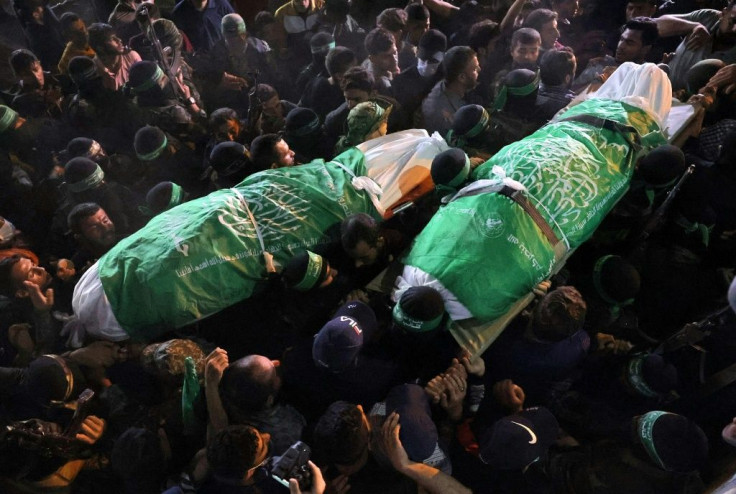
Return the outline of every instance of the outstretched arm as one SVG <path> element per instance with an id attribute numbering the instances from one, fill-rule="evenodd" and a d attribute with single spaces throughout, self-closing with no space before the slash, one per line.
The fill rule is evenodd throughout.
<path id="1" fill-rule="evenodd" d="M 416 482 L 422 488 L 431 494 L 472 494 L 471 490 L 467 488 L 454 478 L 433 467 L 421 463 L 417 463 L 410 460 L 399 438 L 400 427 L 398 414 L 394 411 L 386 420 L 382 428 L 382 444 L 385 451 L 395 469 Z"/>

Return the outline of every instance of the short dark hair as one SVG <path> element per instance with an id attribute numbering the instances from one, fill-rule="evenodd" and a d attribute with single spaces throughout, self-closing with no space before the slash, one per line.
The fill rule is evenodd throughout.
<path id="1" fill-rule="evenodd" d="M 109 37 L 115 34 L 114 28 L 110 25 L 105 23 L 94 23 L 88 27 L 88 42 L 91 48 L 95 51 L 99 51 L 107 41 Z"/>
<path id="2" fill-rule="evenodd" d="M 356 64 L 357 60 L 353 51 L 348 48 L 341 46 L 337 46 L 329 51 L 325 60 L 325 65 L 330 76 L 343 73 Z"/>
<path id="3" fill-rule="evenodd" d="M 404 9 L 407 15 L 407 22 L 415 22 L 419 21 L 424 22 L 428 19 L 430 19 L 430 11 L 425 5 L 416 3 L 409 3 Z"/>
<path id="4" fill-rule="evenodd" d="M 65 12 L 59 19 L 61 27 L 62 33 L 65 33 L 73 24 L 82 19 L 79 15 L 73 12 Z"/>
<path id="5" fill-rule="evenodd" d="M 486 48 L 489 42 L 500 35 L 500 28 L 498 23 L 487 19 L 476 23 L 471 26 L 468 39 L 468 45 L 477 52 L 481 48 Z"/>
<path id="6" fill-rule="evenodd" d="M 10 54 L 9 62 L 15 75 L 20 76 L 22 72 L 27 71 L 33 63 L 40 61 L 35 54 L 29 50 L 25 49 L 17 49 Z"/>
<path id="7" fill-rule="evenodd" d="M 86 219 L 97 213 L 102 208 L 99 204 L 91 202 L 76 204 L 67 216 L 67 223 L 72 233 L 77 234 L 81 234 L 81 223 Z"/>
<path id="8" fill-rule="evenodd" d="M 632 30 L 640 31 L 641 33 L 642 44 L 645 46 L 650 46 L 654 44 L 659 37 L 657 25 L 653 19 L 645 17 L 637 17 L 626 22 L 623 27 L 622 32 L 627 29 Z"/>
<path id="9" fill-rule="evenodd" d="M 523 27 L 513 32 L 511 39 L 511 48 L 518 44 L 524 44 L 541 43 L 541 37 L 539 33 L 536 29 L 529 27 Z"/>
<path id="10" fill-rule="evenodd" d="M 211 440 L 207 447 L 206 457 L 211 468 L 216 475 L 230 479 L 242 479 L 254 465 L 258 451 L 260 433 L 254 427 L 246 425 L 232 425 L 218 432 Z"/>
<path id="11" fill-rule="evenodd" d="M 543 9 L 536 9 L 529 13 L 525 20 L 524 19 L 523 27 L 528 27 L 536 29 L 537 31 L 541 31 L 542 26 L 558 18 L 558 14 L 553 10 L 541 8 Z"/>
<path id="12" fill-rule="evenodd" d="M 274 14 L 268 11 L 261 11 L 256 14 L 252 26 L 252 30 L 255 35 L 260 36 L 264 28 L 268 25 L 275 23 L 276 21 Z"/>
<path id="13" fill-rule="evenodd" d="M 215 129 L 231 120 L 238 120 L 238 115 L 236 111 L 228 107 L 223 107 L 217 109 L 211 113 L 208 120 L 208 124 L 210 129 Z"/>
<path id="14" fill-rule="evenodd" d="M 18 289 L 13 280 L 11 274 L 13 268 L 17 262 L 18 262 L 25 257 L 17 254 L 1 260 L 0 261 L 0 295 L 3 295 L 9 298 L 15 297 L 15 293 Z"/>
<path id="15" fill-rule="evenodd" d="M 370 93 L 374 88 L 374 79 L 372 74 L 366 69 L 360 66 L 350 67 L 344 74 L 341 85 L 343 91 L 351 89 L 356 89 L 365 91 Z"/>
<path id="16" fill-rule="evenodd" d="M 454 82 L 463 73 L 473 57 L 476 56 L 476 52 L 468 46 L 456 46 L 449 49 L 446 53 L 443 60 L 443 66 L 445 74 L 445 79 L 449 82 Z"/>
<path id="17" fill-rule="evenodd" d="M 328 464 L 351 465 L 357 461 L 368 446 L 369 434 L 363 424 L 363 415 L 356 405 L 342 400 L 331 404 L 318 421 L 313 431 L 315 452 Z"/>
<path id="18" fill-rule="evenodd" d="M 574 77 L 576 62 L 574 54 L 569 50 L 564 50 L 550 49 L 544 53 L 540 61 L 540 79 L 545 85 L 554 86 L 558 86 L 564 83 L 566 76 L 570 75 Z"/>
<path id="19" fill-rule="evenodd" d="M 395 45 L 395 40 L 392 34 L 388 30 L 379 27 L 372 30 L 365 37 L 364 45 L 366 50 L 369 55 L 376 55 L 385 52 L 390 49 L 392 45 Z"/>
<path id="20" fill-rule="evenodd" d="M 360 241 L 365 241 L 371 247 L 376 246 L 379 236 L 379 226 L 377 221 L 372 217 L 365 213 L 356 213 L 346 218 L 341 225 L 341 244 L 346 251 L 353 250 Z"/>
<path id="21" fill-rule="evenodd" d="M 268 84 L 259 83 L 256 89 L 256 94 L 258 98 L 261 102 L 265 102 L 269 100 L 275 96 L 278 97 L 279 95 L 276 89 L 272 86 Z"/>
<path id="22" fill-rule="evenodd" d="M 389 8 L 382 11 L 376 18 L 376 26 L 383 28 L 391 32 L 402 30 L 402 31 L 406 30 L 408 17 L 407 13 L 404 9 L 396 8 Z"/>
<path id="23" fill-rule="evenodd" d="M 278 158 L 274 150 L 277 143 L 284 139 L 278 134 L 264 134 L 257 137 L 252 141 L 250 149 L 251 159 L 258 170 L 264 170 L 270 167 Z"/>

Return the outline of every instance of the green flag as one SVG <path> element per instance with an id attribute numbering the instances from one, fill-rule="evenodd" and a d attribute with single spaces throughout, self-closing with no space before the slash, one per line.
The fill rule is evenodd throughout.
<path id="1" fill-rule="evenodd" d="M 434 276 L 480 321 L 491 321 L 499 317 L 538 283 L 549 276 L 561 253 L 574 249 L 590 237 L 605 216 L 626 191 L 632 174 L 638 148 L 650 148 L 666 142 L 655 122 L 642 110 L 627 104 L 611 100 L 591 99 L 571 108 L 558 120 L 550 123 L 529 137 L 507 146 L 474 171 L 474 178 L 502 181 L 504 175 L 524 187 L 523 196 L 537 211 L 542 220 L 535 221 L 519 204 L 508 197 L 492 192 L 467 196 L 452 201 L 436 214 L 416 239 L 406 262 Z M 554 235 L 545 234 L 543 227 L 549 227 Z"/>
<path id="2" fill-rule="evenodd" d="M 367 193 L 354 190 L 349 172 L 336 165 L 318 160 L 307 165 L 265 171 L 251 176 L 232 189 L 222 189 L 202 198 L 182 204 L 153 218 L 145 227 L 119 243 L 99 260 L 99 275 L 114 314 L 121 325 L 131 337 L 147 340 L 173 327 L 180 327 L 217 312 L 250 296 L 265 276 L 261 238 L 266 251 L 273 255 L 275 264 L 284 266 L 293 255 L 305 249 L 331 240 L 325 232 L 352 213 L 364 212 L 380 218 Z M 334 159 L 358 176 L 365 174 L 364 156 L 358 149 L 352 148 Z"/>

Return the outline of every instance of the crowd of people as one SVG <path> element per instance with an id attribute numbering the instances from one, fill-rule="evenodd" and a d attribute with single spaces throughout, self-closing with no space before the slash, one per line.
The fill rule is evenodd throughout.
<path id="1" fill-rule="evenodd" d="M 732 0 L 257 0 L 181 0 L 177 3 L 97 0 L 17 0 L 0 10 L 3 44 L 10 49 L 0 111 L 0 492 L 160 493 L 468 493 L 699 493 L 723 483 L 732 469 L 736 443 L 736 340 L 731 332 L 736 321 L 736 141 L 736 1 Z M 430 285 L 392 290 L 414 236 L 479 167 L 506 146 L 529 136 L 607 81 L 625 63 L 655 63 L 669 77 L 675 98 L 704 110 L 702 131 L 679 147 L 668 144 L 640 154 L 628 192 L 560 271 L 534 288 L 535 298 L 480 356 L 457 344 L 442 294 Z M 113 337 L 76 333 L 73 303 L 77 282 L 100 258 L 156 216 L 189 201 L 236 185 L 257 172 L 330 160 L 364 142 L 406 129 L 423 129 L 446 140 L 451 149 L 438 154 L 431 167 L 436 189 L 382 223 L 368 213 L 352 214 L 281 267 L 268 261 L 251 297 L 192 325 Z"/>

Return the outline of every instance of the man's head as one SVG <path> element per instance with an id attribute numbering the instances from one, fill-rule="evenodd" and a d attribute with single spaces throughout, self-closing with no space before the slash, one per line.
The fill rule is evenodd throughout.
<path id="1" fill-rule="evenodd" d="M 348 48 L 340 46 L 337 46 L 329 51 L 325 60 L 325 65 L 334 85 L 341 87 L 342 79 L 344 75 L 349 69 L 357 64 L 357 60 L 353 51 Z"/>
<path id="2" fill-rule="evenodd" d="M 278 371 L 280 364 L 279 360 L 271 360 L 266 357 L 258 355 L 249 355 L 233 362 L 225 370 L 219 385 L 219 393 L 228 416 L 233 423 L 241 422 L 249 415 L 272 407 L 281 388 L 281 378 Z"/>
<path id="3" fill-rule="evenodd" d="M 651 18 L 655 16 L 657 12 L 659 4 L 659 0 L 630 0 L 626 6 L 626 22 L 638 17 L 644 17 Z"/>
<path id="4" fill-rule="evenodd" d="M 533 28 L 524 27 L 517 30 L 513 33 L 511 41 L 511 55 L 514 68 L 521 68 L 536 69 L 540 50 L 542 43 L 539 33 Z"/>
<path id="5" fill-rule="evenodd" d="M 369 215 L 364 213 L 357 213 L 348 217 L 342 222 L 341 229 L 341 243 L 348 256 L 355 260 L 356 267 L 373 265 L 379 260 L 385 245 L 385 240 L 380 235 L 378 222 Z"/>
<path id="6" fill-rule="evenodd" d="M 618 63 L 628 62 L 643 63 L 652 46 L 658 37 L 658 31 L 656 23 L 652 20 L 647 18 L 636 18 L 627 22 L 621 35 L 616 49 L 615 58 Z"/>
<path id="7" fill-rule="evenodd" d="M 87 35 L 87 27 L 85 22 L 76 13 L 70 12 L 65 12 L 60 19 L 62 33 L 66 40 L 71 42 L 77 46 L 86 46 L 88 42 Z"/>
<path id="8" fill-rule="evenodd" d="M 468 44 L 477 54 L 482 67 L 488 62 L 490 54 L 494 51 L 496 42 L 499 38 L 500 34 L 499 24 L 490 20 L 483 20 L 471 26 L 469 35 Z"/>
<path id="9" fill-rule="evenodd" d="M 446 321 L 444 301 L 441 294 L 434 288 L 426 286 L 415 286 L 406 290 L 397 301 L 392 312 L 393 321 L 396 328 L 407 334 L 420 337 L 436 335 Z"/>
<path id="10" fill-rule="evenodd" d="M 298 13 L 303 14 L 308 12 L 312 6 L 312 0 L 291 0 L 294 7 Z"/>
<path id="11" fill-rule="evenodd" d="M 475 88 L 478 82 L 478 78 L 480 71 L 480 66 L 478 59 L 474 50 L 467 46 L 455 46 L 447 51 L 444 58 L 443 63 L 445 74 L 445 80 L 449 83 L 459 83 L 466 92 Z"/>
<path id="12" fill-rule="evenodd" d="M 9 62 L 17 79 L 21 80 L 25 87 L 34 88 L 42 88 L 44 84 L 45 80 L 43 69 L 39 60 L 31 51 L 24 49 L 19 49 L 12 52 L 9 59 Z"/>
<path id="13" fill-rule="evenodd" d="M 255 138 L 251 145 L 251 158 L 257 169 L 262 170 L 293 166 L 295 153 L 291 151 L 288 144 L 277 134 L 265 134 Z"/>
<path id="14" fill-rule="evenodd" d="M 405 10 L 397 8 L 390 8 L 382 11 L 376 18 L 376 26 L 386 30 L 393 36 L 396 48 L 401 48 L 403 41 L 403 37 L 407 30 L 407 13 Z"/>
<path id="15" fill-rule="evenodd" d="M 235 482 L 246 481 L 252 478 L 257 468 L 263 464 L 268 458 L 268 446 L 270 439 L 270 435 L 266 433 L 261 433 L 253 427 L 245 425 L 231 425 L 217 433 L 212 439 L 207 447 L 207 460 L 214 475 L 223 480 Z"/>
<path id="16" fill-rule="evenodd" d="M 15 255 L 0 261 L 0 294 L 10 297 L 24 298 L 29 296 L 28 288 L 25 285 L 26 282 L 37 286 L 42 291 L 48 287 L 52 280 L 52 276 L 43 268 L 35 264 L 30 258 Z"/>
<path id="17" fill-rule="evenodd" d="M 284 118 L 283 107 L 279 94 L 273 86 L 266 84 L 259 84 L 256 91 L 258 99 L 262 102 L 262 110 L 264 115 L 270 117 L 277 119 L 281 119 Z"/>
<path id="18" fill-rule="evenodd" d="M 287 35 L 283 27 L 279 25 L 272 13 L 267 11 L 262 11 L 257 14 L 253 21 L 252 30 L 257 36 L 265 41 L 272 47 L 277 50 L 286 48 L 287 39 Z"/>
<path id="19" fill-rule="evenodd" d="M 121 55 L 125 49 L 122 41 L 115 33 L 114 29 L 111 25 L 103 23 L 94 23 L 88 27 L 88 38 L 90 47 L 99 55 L 104 56 L 108 56 Z"/>
<path id="20" fill-rule="evenodd" d="M 533 326 L 534 334 L 540 339 L 553 342 L 560 341 L 572 335 L 582 328 L 587 310 L 587 306 L 578 290 L 571 286 L 562 286 L 548 293 L 539 303 L 534 311 Z"/>
<path id="21" fill-rule="evenodd" d="M 407 15 L 407 24 L 406 22 L 407 37 L 410 43 L 416 46 L 423 35 L 429 30 L 430 24 L 430 13 L 427 7 L 421 4 L 415 3 L 411 3 L 404 9 Z"/>
<path id="22" fill-rule="evenodd" d="M 284 268 L 282 276 L 287 286 L 292 289 L 304 292 L 329 286 L 337 275 L 338 271 L 330 266 L 329 262 L 322 256 L 309 251 L 305 251 L 292 257 Z"/>
<path id="23" fill-rule="evenodd" d="M 97 248 L 109 248 L 116 242 L 115 226 L 106 213 L 97 203 L 82 203 L 75 206 L 69 214 L 67 219 L 69 227 L 75 238 L 78 242 L 88 244 Z"/>
<path id="24" fill-rule="evenodd" d="M 365 39 L 364 44 L 370 60 L 374 68 L 374 75 L 380 75 L 384 73 L 398 73 L 399 69 L 398 64 L 398 52 L 394 37 L 388 30 L 381 28 L 376 28 L 369 32 Z"/>
<path id="25" fill-rule="evenodd" d="M 341 83 L 342 90 L 349 109 L 352 109 L 360 103 L 367 101 L 374 95 L 374 80 L 372 75 L 366 69 L 356 66 L 347 70 L 344 74 Z"/>
<path id="26" fill-rule="evenodd" d="M 735 43 L 734 38 L 736 38 L 736 1 L 730 0 L 727 5 L 723 20 L 719 26 L 719 35 L 722 41 L 724 38 L 730 41 L 728 46 L 732 46 Z"/>
<path id="27" fill-rule="evenodd" d="M 557 20 L 558 16 L 556 12 L 548 9 L 536 9 L 527 16 L 524 22 L 524 27 L 529 27 L 535 29 L 540 35 L 542 48 L 546 50 L 554 47 L 556 42 L 560 35 L 557 25 Z"/>
<path id="28" fill-rule="evenodd" d="M 238 53 L 244 49 L 247 38 L 246 26 L 242 17 L 239 14 L 231 13 L 224 16 L 221 21 L 221 33 L 226 44 L 231 51 Z"/>
<path id="29" fill-rule="evenodd" d="M 427 78 L 434 77 L 440 67 L 447 49 L 447 41 L 446 37 L 441 31 L 434 29 L 430 29 L 422 35 L 419 41 L 417 51 L 417 68 L 421 76 Z"/>
<path id="30" fill-rule="evenodd" d="M 575 75 L 576 69 L 576 59 L 574 54 L 569 50 L 559 50 L 553 49 L 547 51 L 542 57 L 540 63 L 540 76 L 541 82 L 548 86 L 563 86 L 569 88 Z"/>
<path id="31" fill-rule="evenodd" d="M 346 475 L 351 475 L 359 471 L 368 462 L 370 447 L 370 425 L 361 405 L 356 405 L 342 401 L 338 401 L 329 406 L 317 423 L 314 432 L 314 446 L 316 455 L 327 464 L 334 465 L 339 473 Z"/>
<path id="32" fill-rule="evenodd" d="M 558 15 L 560 19 L 565 19 L 569 20 L 573 18 L 577 15 L 580 6 L 578 0 L 552 0 L 549 2 L 553 9 Z"/>
<path id="33" fill-rule="evenodd" d="M 230 108 L 224 107 L 213 111 L 210 115 L 208 124 L 211 134 L 218 142 L 229 141 L 234 141 L 239 137 L 241 129 L 241 124 L 236 111 Z"/>

